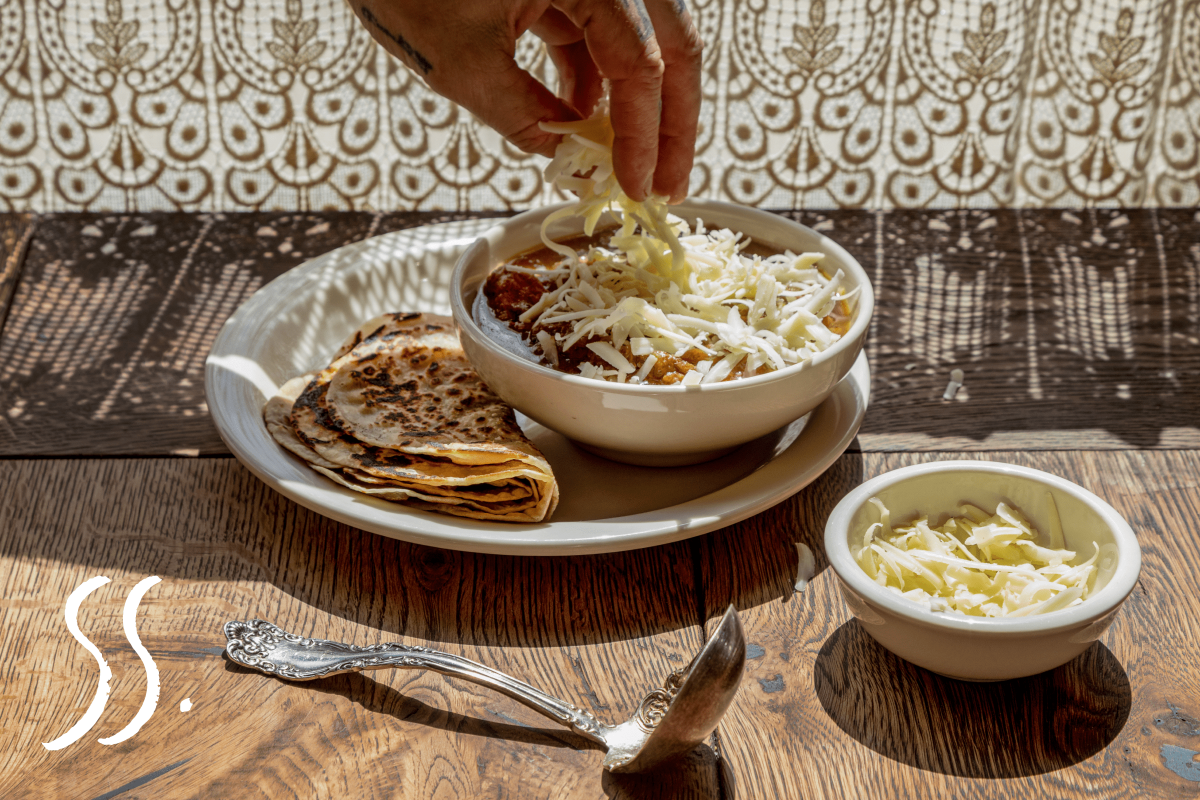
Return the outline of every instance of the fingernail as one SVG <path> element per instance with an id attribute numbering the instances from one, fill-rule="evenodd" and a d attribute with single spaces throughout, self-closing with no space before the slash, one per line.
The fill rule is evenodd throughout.
<path id="1" fill-rule="evenodd" d="M 677 204 L 682 202 L 687 199 L 688 195 L 690 181 L 685 179 L 681 186 L 672 194 L 672 204 Z"/>
<path id="2" fill-rule="evenodd" d="M 653 183 L 653 176 L 648 177 L 644 184 L 643 191 L 643 199 L 649 198 L 652 193 Z"/>

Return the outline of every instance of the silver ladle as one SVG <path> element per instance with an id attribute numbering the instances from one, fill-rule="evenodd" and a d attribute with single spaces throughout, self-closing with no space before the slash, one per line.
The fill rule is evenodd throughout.
<path id="1" fill-rule="evenodd" d="M 734 607 L 730 605 L 710 638 L 688 666 L 670 673 L 663 686 L 648 693 L 628 721 L 608 726 L 589 713 L 496 670 L 467 659 L 425 647 L 391 643 L 363 647 L 331 641 L 306 638 L 289 633 L 264 620 L 232 621 L 225 624 L 226 655 L 238 664 L 287 680 L 306 681 L 348 672 L 386 668 L 427 669 L 469 680 L 507 695 L 602 746 L 608 751 L 602 765 L 612 772 L 639 772 L 692 750 L 713 731 L 735 695 L 744 669 L 746 650 L 744 632 Z"/>

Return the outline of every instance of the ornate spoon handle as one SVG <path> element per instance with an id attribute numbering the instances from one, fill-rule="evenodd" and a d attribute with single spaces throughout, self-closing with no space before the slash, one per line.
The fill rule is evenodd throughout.
<path id="1" fill-rule="evenodd" d="M 303 638 L 287 632 L 264 620 L 230 621 L 223 627 L 227 638 L 226 653 L 230 659 L 244 666 L 288 680 L 299 681 L 311 680 L 348 672 L 387 668 L 426 669 L 462 678 L 500 692 L 593 741 L 608 746 L 604 735 L 611 728 L 580 709 L 501 672 L 465 658 L 424 647 L 387 643 L 363 647 L 326 640 Z"/>

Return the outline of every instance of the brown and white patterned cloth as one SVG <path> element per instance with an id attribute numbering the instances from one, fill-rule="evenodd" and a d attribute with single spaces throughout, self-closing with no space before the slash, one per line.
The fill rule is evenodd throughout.
<path id="1" fill-rule="evenodd" d="M 706 43 L 702 117 L 692 194 L 770 208 L 1196 205 L 1200 200 L 1200 0 L 993 0 L 691 0 L 691 10 Z M 543 160 L 519 153 L 455 105 L 441 98 L 376 45 L 341 0 L 0 0 L 0 207 L 15 210 L 151 210 L 490 209 L 526 207 L 553 199 L 539 177 Z M 536 38 L 524 38 L 517 58 L 552 86 L 554 70 Z"/>

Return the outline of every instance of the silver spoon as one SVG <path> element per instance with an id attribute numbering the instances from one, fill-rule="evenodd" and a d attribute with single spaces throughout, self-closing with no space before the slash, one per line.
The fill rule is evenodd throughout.
<path id="1" fill-rule="evenodd" d="M 647 693 L 630 719 L 611 727 L 597 719 L 593 715 L 496 670 L 467 659 L 428 648 L 388 642 L 364 647 L 293 635 L 264 620 L 232 621 L 225 624 L 226 655 L 238 664 L 288 680 L 305 681 L 355 671 L 387 668 L 426 669 L 459 677 L 499 691 L 606 748 L 604 767 L 613 772 L 640 772 L 693 749 L 713 731 L 735 695 L 743 673 L 746 653 L 744 632 L 734 606 L 730 605 L 711 637 L 687 667 L 670 673 L 662 688 Z"/>

